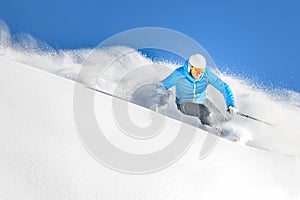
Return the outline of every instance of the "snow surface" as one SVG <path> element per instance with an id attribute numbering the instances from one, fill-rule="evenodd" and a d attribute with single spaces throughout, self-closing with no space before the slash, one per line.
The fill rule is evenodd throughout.
<path id="1" fill-rule="evenodd" d="M 291 103 L 287 104 L 281 103 L 282 99 L 275 99 L 263 92 L 233 78 L 223 77 L 232 87 L 237 97 L 240 109 L 267 119 L 272 119 L 272 123 L 282 120 L 290 123 L 286 125 L 282 124 L 277 128 L 268 132 L 261 131 L 261 126 L 249 121 L 247 126 L 254 130 L 253 141 L 253 146 L 264 147 L 272 152 L 263 151 L 255 148 L 234 143 L 221 139 L 211 153 L 205 159 L 199 159 L 200 150 L 207 135 L 204 131 L 198 130 L 194 142 L 185 154 L 174 164 L 160 171 L 154 173 L 135 175 L 118 172 L 107 167 L 96 161 L 83 146 L 77 133 L 73 110 L 73 95 L 75 82 L 12 60 L 19 60 L 9 57 L 6 50 L 0 57 L 0 161 L 0 199 L 101 199 L 139 200 L 144 199 L 260 199 L 300 199 L 300 162 L 295 155 L 299 155 L 299 139 L 297 135 L 299 115 L 299 106 Z M 95 107 L 105 105 L 107 109 L 111 103 L 111 97 L 95 92 Z M 106 119 L 106 129 L 111 130 L 117 130 L 116 125 L 107 117 L 107 113 L 97 109 L 96 115 L 97 119 L 102 120 Z M 149 113 L 139 106 L 131 105 L 131 112 L 136 119 L 145 118 Z M 180 122 L 170 119 L 167 123 L 176 128 Z M 138 151 L 129 146 L 125 145 L 119 148 L 125 148 L 129 151 Z M 118 137 L 111 136 L 111 141 L 118 143 Z M 30 59 L 36 65 L 38 58 Z M 284 156 L 285 152 L 294 156 Z M 141 152 L 149 150 L 145 147 Z M 255 135 L 256 130 L 261 135 Z M 265 110 L 273 112 L 267 114 Z"/>
<path id="2" fill-rule="evenodd" d="M 0 199 L 8 200 L 15 199 L 121 199 L 165 199 L 300 199 L 300 170 L 300 138 L 299 134 L 300 126 L 300 94 L 289 90 L 260 89 L 251 82 L 233 75 L 219 75 L 232 88 L 240 111 L 276 125 L 271 127 L 237 116 L 226 125 L 236 128 L 240 134 L 253 138 L 244 145 L 233 143 L 221 138 L 206 157 L 199 157 L 205 146 L 208 137 L 214 137 L 199 129 L 195 133 L 195 139 L 190 147 L 181 158 L 171 165 L 157 172 L 135 175 L 116 171 L 97 161 L 84 145 L 78 132 L 74 117 L 74 99 L 75 81 L 89 85 L 97 80 L 97 88 L 129 99 L 132 91 L 148 81 L 158 81 L 181 64 L 167 61 L 154 63 L 134 49 L 120 46 L 107 49 L 103 51 L 95 51 L 91 49 L 65 50 L 56 50 L 26 34 L 15 36 L 10 34 L 7 25 L 0 23 Z M 94 94 L 94 107 L 97 121 L 102 127 L 106 138 L 118 148 L 124 151 L 139 154 L 145 154 L 162 149 L 175 138 L 174 132 L 181 126 L 181 122 L 171 118 L 167 118 L 162 134 L 143 140 L 137 140 L 123 133 L 111 113 L 113 99 L 109 96 L 85 88 L 86 92 Z M 129 104 L 128 111 L 131 120 L 138 126 L 146 126 L 155 120 L 160 120 L 161 116 L 134 104 Z M 88 73 L 83 76 L 78 76 L 82 67 L 94 68 L 110 63 L 100 79 L 95 73 Z M 135 77 L 139 67 L 151 65 L 151 70 L 144 68 L 149 76 L 145 79 L 141 76 Z M 170 107 L 171 117 L 177 118 L 175 107 L 173 103 Z M 114 76 L 117 74 L 126 74 L 126 77 Z M 125 55 L 122 59 L 118 58 L 120 54 Z"/>

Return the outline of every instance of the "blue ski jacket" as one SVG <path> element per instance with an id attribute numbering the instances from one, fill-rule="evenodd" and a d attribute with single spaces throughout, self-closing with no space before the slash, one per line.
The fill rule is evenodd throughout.
<path id="1" fill-rule="evenodd" d="M 231 106 L 235 106 L 234 97 L 232 91 L 229 86 L 215 75 L 210 69 L 206 68 L 202 76 L 197 81 L 189 74 L 188 69 L 188 62 L 186 61 L 182 67 L 178 68 L 162 81 L 163 86 L 168 89 L 174 86 L 176 87 L 176 104 L 182 104 L 188 102 L 203 103 L 206 98 L 206 87 L 210 84 L 222 93 L 227 107 L 231 105 Z"/>

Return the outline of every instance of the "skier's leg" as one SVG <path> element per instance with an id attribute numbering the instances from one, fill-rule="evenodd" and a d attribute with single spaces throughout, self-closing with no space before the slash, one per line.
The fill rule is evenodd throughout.
<path id="1" fill-rule="evenodd" d="M 203 105 L 204 104 L 199 104 L 191 102 L 186 102 L 186 103 L 178 105 L 178 109 L 183 113 L 187 115 L 198 117 L 203 125 L 213 126 L 214 125 L 213 121 L 210 116 L 210 111 L 207 106 Z"/>
<path id="2" fill-rule="evenodd" d="M 207 98 L 203 104 L 208 107 L 209 111 L 210 111 L 210 115 L 213 120 L 213 124 L 215 125 L 222 126 L 223 124 L 226 120 L 225 116 L 221 113 L 221 111 L 216 107 L 217 106 L 213 104 L 211 100 L 208 99 Z"/>
<path id="3" fill-rule="evenodd" d="M 211 117 L 213 120 L 213 125 L 212 127 L 216 130 L 217 134 L 218 135 L 222 137 L 226 137 L 230 136 L 231 129 L 224 129 L 223 125 L 226 120 L 226 118 L 216 106 L 217 105 L 213 104 L 211 100 L 207 99 L 206 99 L 204 103 L 209 109 L 211 113 Z"/>

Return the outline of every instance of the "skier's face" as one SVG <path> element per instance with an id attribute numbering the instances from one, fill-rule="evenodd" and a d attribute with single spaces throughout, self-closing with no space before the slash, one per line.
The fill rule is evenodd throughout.
<path id="1" fill-rule="evenodd" d="M 198 80 L 203 74 L 205 70 L 205 68 L 200 69 L 194 68 L 193 67 L 191 71 L 192 77 L 196 80 Z"/>

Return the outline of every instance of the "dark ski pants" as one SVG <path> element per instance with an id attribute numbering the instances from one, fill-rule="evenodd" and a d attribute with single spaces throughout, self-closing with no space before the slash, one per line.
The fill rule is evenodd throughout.
<path id="1" fill-rule="evenodd" d="M 180 111 L 184 114 L 192 116 L 198 117 L 203 125 L 207 125 L 213 127 L 222 125 L 225 120 L 225 118 L 218 108 L 208 99 L 206 99 L 202 104 L 191 102 L 187 102 L 182 104 L 178 104 L 177 106 Z"/>

